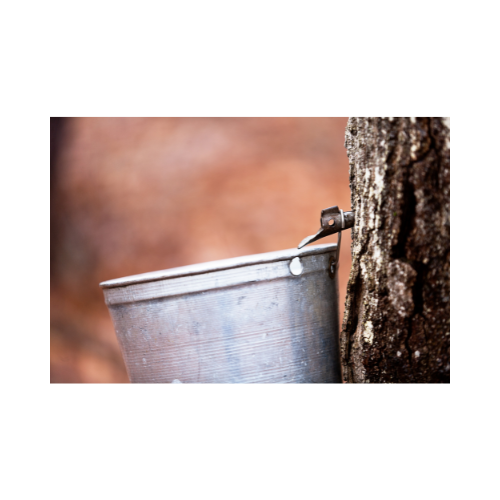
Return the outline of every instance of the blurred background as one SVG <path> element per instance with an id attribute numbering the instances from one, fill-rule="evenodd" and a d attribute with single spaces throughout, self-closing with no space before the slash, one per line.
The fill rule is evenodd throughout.
<path id="1" fill-rule="evenodd" d="M 321 209 L 334 205 L 350 211 L 349 170 L 343 135 L 348 118 L 51 118 L 51 284 L 50 375 L 52 383 L 128 382 L 125 366 L 99 283 L 108 279 L 208 261 L 296 247 L 302 239 L 318 230 Z M 350 269 L 350 230 L 343 233 L 340 263 L 340 318 L 343 314 L 346 287 Z M 337 242 L 336 234 L 317 243 Z"/>

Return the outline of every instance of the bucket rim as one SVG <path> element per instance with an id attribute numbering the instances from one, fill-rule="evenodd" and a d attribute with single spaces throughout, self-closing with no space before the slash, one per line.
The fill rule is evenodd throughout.
<path id="1" fill-rule="evenodd" d="M 242 256 L 188 265 L 157 271 L 148 272 L 104 281 L 98 285 L 103 289 L 107 289 L 139 284 L 188 276 L 198 275 L 218 271 L 243 267 L 252 265 L 290 260 L 296 257 L 303 257 L 331 252 L 337 248 L 337 243 L 313 245 L 299 249 L 295 248 L 277 251 Z"/>

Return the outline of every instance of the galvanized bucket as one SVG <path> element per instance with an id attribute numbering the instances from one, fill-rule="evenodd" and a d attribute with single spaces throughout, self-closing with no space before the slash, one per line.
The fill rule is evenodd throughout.
<path id="1" fill-rule="evenodd" d="M 100 283 L 112 318 L 131 382 L 194 383 L 331 383 L 340 381 L 338 346 L 338 282 L 336 268 L 337 244 L 329 244 L 254 255 L 193 265 L 112 280 Z"/>

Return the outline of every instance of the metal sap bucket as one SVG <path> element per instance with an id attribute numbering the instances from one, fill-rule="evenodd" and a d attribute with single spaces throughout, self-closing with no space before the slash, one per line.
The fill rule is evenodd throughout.
<path id="1" fill-rule="evenodd" d="M 113 321 L 131 382 L 196 383 L 323 383 L 340 382 L 338 343 L 338 274 L 335 267 L 337 244 L 328 244 L 247 256 L 193 265 L 106 281 L 100 284 Z"/>

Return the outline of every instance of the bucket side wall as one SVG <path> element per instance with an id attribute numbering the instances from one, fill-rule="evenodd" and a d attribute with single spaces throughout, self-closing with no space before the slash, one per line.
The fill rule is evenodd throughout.
<path id="1" fill-rule="evenodd" d="M 304 272 L 297 277 L 290 273 L 288 261 L 269 263 L 267 270 L 254 269 L 262 279 L 231 286 L 132 302 L 108 305 L 123 352 L 131 382 L 158 382 L 169 383 L 177 379 L 184 383 L 323 383 L 340 382 L 338 347 L 338 277 L 332 279 L 327 271 L 334 252 L 302 258 Z M 253 270 L 225 270 L 229 280 L 204 275 L 203 279 L 217 279 L 219 284 L 235 282 L 235 275 L 227 271 L 249 272 Z M 171 291 L 180 285 L 167 283 Z M 158 292 L 158 284 L 149 283 L 141 286 L 154 285 Z"/>

